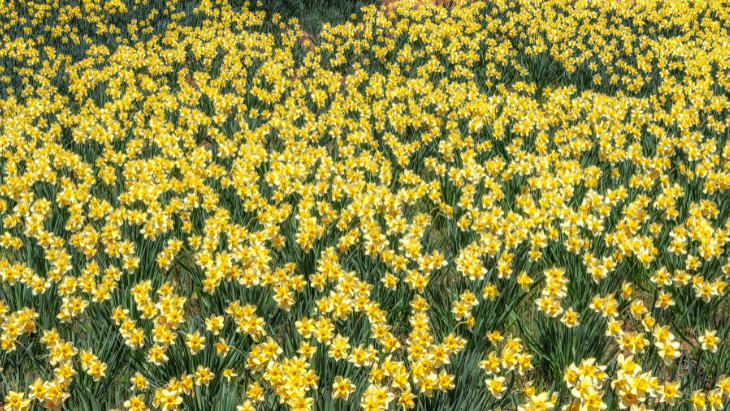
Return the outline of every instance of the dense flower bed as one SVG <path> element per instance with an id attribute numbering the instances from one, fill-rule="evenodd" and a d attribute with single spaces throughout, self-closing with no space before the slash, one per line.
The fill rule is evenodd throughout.
<path id="1" fill-rule="evenodd" d="M 85 1 L 75 5 L 25 0 L 0 5 L 4 96 L 0 104 L 0 326 L 2 409 L 250 410 L 483 410 L 724 409 L 730 394 L 730 306 L 727 301 L 730 181 L 728 4 L 712 1 L 466 1 L 447 7 L 407 0 L 364 9 L 364 18 L 307 35 L 292 21 L 205 0 L 181 12 L 173 2 L 160 3 L 144 21 L 127 18 L 147 1 Z M 155 32 L 160 14 L 168 23 Z M 100 38 L 115 39 L 111 50 Z"/>

